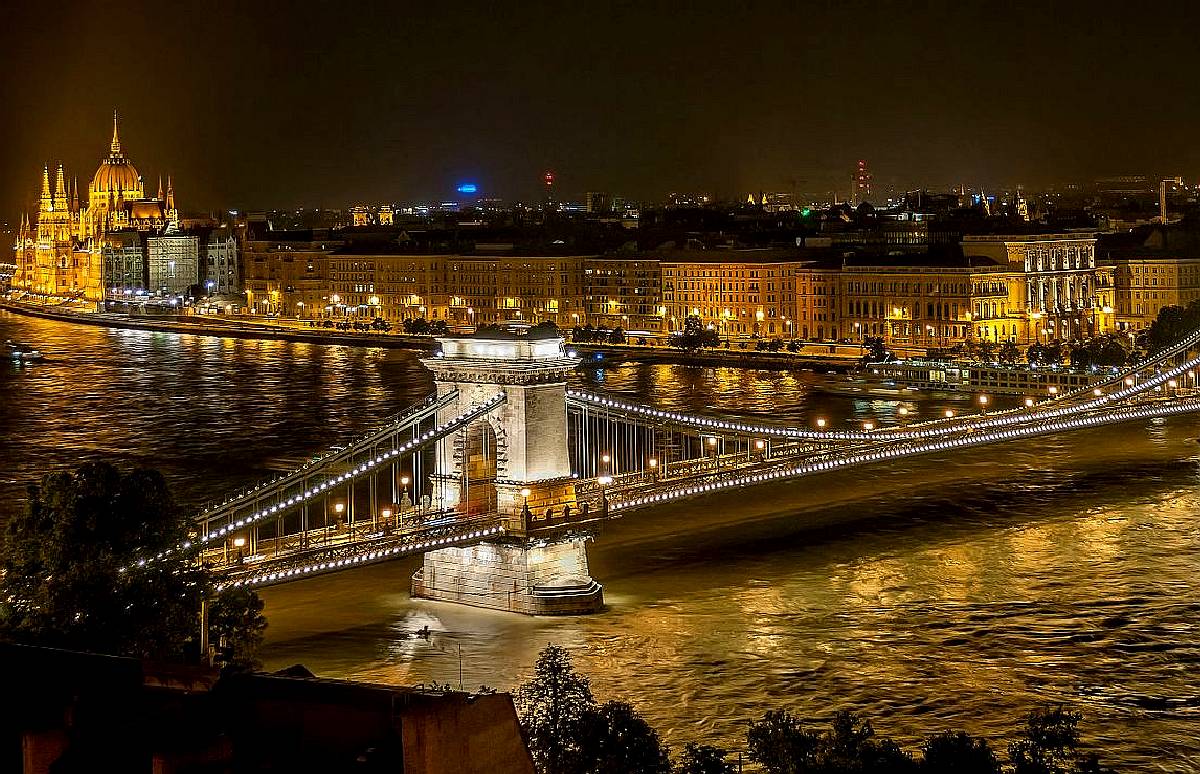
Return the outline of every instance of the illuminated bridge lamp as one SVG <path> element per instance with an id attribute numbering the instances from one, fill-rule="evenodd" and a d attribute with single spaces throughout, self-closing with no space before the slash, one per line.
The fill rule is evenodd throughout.
<path id="1" fill-rule="evenodd" d="M 978 400 L 982 407 L 986 407 L 990 401 L 989 396 L 985 395 L 980 395 Z"/>
<path id="2" fill-rule="evenodd" d="M 1127 386 L 1133 386 L 1135 380 L 1131 377 L 1127 377 L 1124 381 Z"/>
<path id="3" fill-rule="evenodd" d="M 1053 395 L 1057 395 L 1058 391 L 1058 387 L 1056 386 L 1050 386 L 1048 392 L 1049 390 L 1049 394 Z"/>
<path id="4" fill-rule="evenodd" d="M 826 420 L 823 418 L 819 418 L 815 421 L 818 428 L 824 428 L 826 425 Z"/>
<path id="5" fill-rule="evenodd" d="M 345 506 L 343 502 L 338 502 L 334 504 L 334 509 L 335 513 L 340 515 L 344 512 Z"/>
<path id="6" fill-rule="evenodd" d="M 380 512 L 380 517 L 386 520 L 390 519 L 393 513 L 390 508 L 383 508 Z"/>
<path id="7" fill-rule="evenodd" d="M 1172 379 L 1168 381 L 1167 386 L 1170 388 L 1176 388 L 1177 386 L 1177 381 L 1173 379 Z M 1097 392 L 1099 392 L 1098 389 Z"/>
<path id="8" fill-rule="evenodd" d="M 872 421 L 864 421 L 863 426 L 864 430 L 869 431 L 873 430 L 875 426 Z"/>
<path id="9" fill-rule="evenodd" d="M 246 539 L 240 536 L 233 539 L 233 545 L 237 548 L 243 548 L 246 544 Z"/>
<path id="10" fill-rule="evenodd" d="M 946 418 L 950 418 L 954 417 L 954 411 L 949 409 L 948 408 L 945 412 L 945 416 Z"/>
<path id="11" fill-rule="evenodd" d="M 648 461 L 648 466 L 652 469 L 657 468 L 658 462 L 656 458 L 651 457 Z"/>
<path id="12" fill-rule="evenodd" d="M 765 447 L 765 440 L 759 439 L 755 441 L 755 448 L 761 452 Z"/>
<path id="13" fill-rule="evenodd" d="M 1033 398 L 1026 398 L 1024 403 L 1027 408 L 1029 408 L 1033 407 L 1035 402 Z"/>
<path id="14" fill-rule="evenodd" d="M 714 447 L 717 445 L 717 437 L 711 435 L 708 439 L 709 446 Z"/>
<path id="15" fill-rule="evenodd" d="M 526 510 L 528 507 L 528 498 L 532 491 L 528 488 L 523 488 L 519 491 L 523 499 L 523 506 Z"/>
<path id="16" fill-rule="evenodd" d="M 1102 395 L 1102 390 L 1099 388 L 1094 388 L 1093 393 L 1094 395 L 1098 397 Z"/>

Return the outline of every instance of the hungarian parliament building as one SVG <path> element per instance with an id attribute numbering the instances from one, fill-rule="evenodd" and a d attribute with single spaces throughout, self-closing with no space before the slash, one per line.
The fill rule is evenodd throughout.
<path id="1" fill-rule="evenodd" d="M 81 199 L 77 177 L 68 185 L 63 165 L 58 165 L 52 184 L 50 166 L 43 169 L 40 199 L 36 216 L 22 215 L 16 245 L 14 287 L 34 294 L 95 301 L 103 300 L 110 287 L 142 287 L 182 295 L 197 283 L 202 272 L 198 262 L 213 242 L 222 264 L 236 265 L 234 240 L 229 235 L 188 233 L 181 229 L 172 180 L 168 177 L 165 190 L 160 176 L 157 196 L 147 197 L 143 178 L 122 148 L 117 117 L 114 112 L 110 153 L 103 159 L 88 185 L 85 199 Z"/>

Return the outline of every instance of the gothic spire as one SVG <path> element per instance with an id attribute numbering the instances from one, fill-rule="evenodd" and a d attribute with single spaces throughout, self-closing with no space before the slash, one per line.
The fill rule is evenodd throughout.
<path id="1" fill-rule="evenodd" d="M 48 164 L 44 166 L 42 186 L 42 199 L 48 199 L 51 195 L 48 168 Z"/>
<path id="2" fill-rule="evenodd" d="M 117 110 L 114 108 L 113 115 L 113 128 L 112 141 L 110 147 L 111 153 L 118 156 L 121 152 L 121 147 L 119 138 L 118 123 L 118 117 Z"/>
<path id="3" fill-rule="evenodd" d="M 161 173 L 158 182 L 158 195 L 157 197 L 160 202 L 164 201 L 164 192 Z"/>
<path id="4" fill-rule="evenodd" d="M 173 184 L 171 175 L 168 175 L 167 188 L 167 193 L 166 206 L 168 210 L 175 210 L 175 202 Z"/>
<path id="5" fill-rule="evenodd" d="M 60 163 L 57 168 L 55 188 L 55 197 L 58 198 L 60 197 L 65 200 L 67 194 L 65 185 L 64 170 L 62 164 Z"/>

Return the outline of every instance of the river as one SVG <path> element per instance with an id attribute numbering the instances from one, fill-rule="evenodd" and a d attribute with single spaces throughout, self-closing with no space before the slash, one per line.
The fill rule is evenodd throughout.
<path id="1" fill-rule="evenodd" d="M 960 727 L 998 739 L 1011 734 L 1029 708 L 1063 701 L 1085 712 L 1084 733 L 1108 762 L 1127 770 L 1193 771 L 1200 767 L 1200 627 L 1200 472 L 1195 421 L 1181 418 L 1164 425 L 1135 424 L 897 463 L 888 468 L 846 472 L 616 521 L 589 546 L 593 575 L 605 585 L 607 612 L 577 619 L 530 619 L 407 598 L 414 558 L 265 590 L 270 628 L 264 659 L 270 669 L 301 662 L 320 675 L 395 683 L 460 683 L 510 689 L 527 675 L 538 650 L 550 641 L 569 647 L 599 696 L 630 701 L 677 747 L 693 739 L 740 747 L 746 722 L 777 706 L 817 720 L 846 707 L 868 714 L 879 732 L 908 742 L 945 727 Z M 410 352 L 93 328 L 0 314 L 0 337 L 35 343 L 51 358 L 33 367 L 0 366 L 0 519 L 20 508 L 25 486 L 45 471 L 95 458 L 158 467 L 167 475 L 180 501 L 189 506 L 266 474 L 269 459 L 323 448 L 429 393 L 432 379 Z M 666 407 L 805 422 L 820 414 L 836 426 L 873 417 L 888 420 L 898 405 L 814 393 L 811 374 L 659 365 L 622 364 L 578 373 L 576 383 Z M 924 402 L 904 404 L 922 416 L 946 406 Z M 428 641 L 413 635 L 425 624 L 434 632 Z"/>

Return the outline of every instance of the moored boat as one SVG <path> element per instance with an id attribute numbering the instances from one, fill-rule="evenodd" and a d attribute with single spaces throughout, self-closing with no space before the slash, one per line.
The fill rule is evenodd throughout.
<path id="1" fill-rule="evenodd" d="M 6 344 L 11 360 L 18 362 L 37 362 L 44 359 L 44 355 L 38 350 L 28 345 L 14 342 L 7 339 Z"/>

